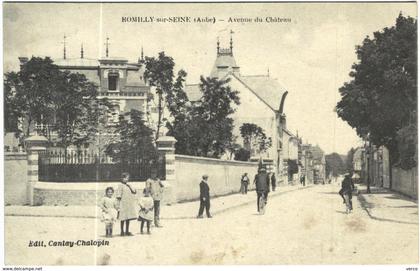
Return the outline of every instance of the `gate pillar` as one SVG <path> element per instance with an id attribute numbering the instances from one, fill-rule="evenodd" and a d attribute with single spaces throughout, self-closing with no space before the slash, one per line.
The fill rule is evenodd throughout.
<path id="1" fill-rule="evenodd" d="M 46 137 L 38 135 L 35 135 L 30 137 L 25 140 L 27 149 L 27 163 L 28 167 L 27 176 L 27 203 L 32 206 L 35 205 L 34 194 L 34 187 L 36 183 L 39 179 L 38 173 L 38 169 L 39 153 L 46 151 L 46 147 L 48 141 Z"/>
<path id="2" fill-rule="evenodd" d="M 175 160 L 175 143 L 178 141 L 174 137 L 170 136 L 162 136 L 156 141 L 159 154 L 164 155 L 165 159 L 165 172 L 166 178 L 165 178 L 168 191 L 168 195 L 170 198 L 166 202 L 172 203 L 176 201 L 176 193 L 175 195 L 176 187 L 176 183 Z"/>

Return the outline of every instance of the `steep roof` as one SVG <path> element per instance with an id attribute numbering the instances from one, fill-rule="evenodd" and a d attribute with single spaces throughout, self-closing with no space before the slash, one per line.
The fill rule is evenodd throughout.
<path id="1" fill-rule="evenodd" d="M 220 68 L 227 68 L 225 69 L 232 68 L 239 68 L 236 63 L 235 58 L 230 54 L 219 54 L 217 57 L 211 72 L 210 75 L 210 77 L 218 77 L 218 72 Z"/>
<path id="2" fill-rule="evenodd" d="M 240 76 L 232 75 L 235 77 L 245 85 L 259 98 L 265 103 L 273 110 L 275 111 L 279 110 L 282 98 L 286 91 L 285 87 L 280 84 L 277 79 L 269 77 L 268 75 L 244 76 Z"/>
<path id="3" fill-rule="evenodd" d="M 232 73 L 230 74 L 239 81 L 246 87 L 255 95 L 274 111 L 278 111 L 284 94 L 287 92 L 283 86 L 281 86 L 277 79 L 272 78 L 266 75 L 248 76 L 238 76 Z M 202 93 L 199 88 L 199 84 L 189 84 L 185 86 L 185 91 L 190 101 L 198 101 L 202 97 Z"/>

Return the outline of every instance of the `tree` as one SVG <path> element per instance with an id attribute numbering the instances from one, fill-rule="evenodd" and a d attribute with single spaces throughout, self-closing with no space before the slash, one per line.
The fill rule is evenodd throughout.
<path id="1" fill-rule="evenodd" d="M 78 147 L 96 137 L 97 131 L 97 123 L 102 114 L 106 113 L 110 105 L 106 99 L 102 100 L 97 98 L 97 86 L 88 80 L 84 75 L 76 73 L 65 72 L 61 72 L 62 80 L 53 93 L 51 105 L 52 111 L 48 116 L 50 119 L 55 117 L 53 129 L 57 132 L 58 137 L 56 142 L 66 150 L 68 146 L 73 145 Z"/>
<path id="2" fill-rule="evenodd" d="M 233 154 L 235 155 L 234 160 L 243 161 L 247 161 L 249 160 L 251 155 L 249 150 L 248 150 L 244 148 L 240 148 Z"/>
<path id="3" fill-rule="evenodd" d="M 145 77 L 148 81 L 150 85 L 156 87 L 156 92 L 158 96 L 158 121 L 156 129 L 155 140 L 157 140 L 159 136 L 165 106 L 164 97 L 166 101 L 166 104 L 171 112 L 178 109 L 182 104 L 177 104 L 177 101 L 181 101 L 181 97 L 176 96 L 182 94 L 178 89 L 182 89 L 187 73 L 181 69 L 178 73 L 178 77 L 174 83 L 174 71 L 173 71 L 175 64 L 172 57 L 166 56 L 164 52 L 159 52 L 158 58 L 150 57 L 146 57 L 145 66 Z"/>
<path id="4" fill-rule="evenodd" d="M 332 175 L 332 176 L 336 177 L 341 174 L 345 173 L 346 169 L 346 167 L 340 155 L 339 154 L 334 152 L 325 156 L 326 164 L 326 174 L 328 177 L 331 173 Z"/>
<path id="5" fill-rule="evenodd" d="M 346 157 L 345 164 L 345 169 L 346 171 L 351 173 L 354 172 L 353 159 L 354 161 L 354 154 L 356 150 L 353 148 L 351 148 L 348 152 Z"/>
<path id="6" fill-rule="evenodd" d="M 5 74 L 4 87 L 7 93 L 5 101 L 5 106 L 7 110 L 5 112 L 5 117 L 9 119 L 8 128 L 13 130 L 25 121 L 26 126 L 24 131 L 20 130 L 16 133 L 29 136 L 30 128 L 34 121 L 40 123 L 42 116 L 47 118 L 51 112 L 51 99 L 55 90 L 57 85 L 62 80 L 61 73 L 56 65 L 54 65 L 51 59 L 47 57 L 45 59 L 34 57 L 23 65 L 18 73 L 12 72 Z"/>
<path id="7" fill-rule="evenodd" d="M 17 134 L 27 137 L 34 122 L 44 124 L 50 127 L 49 131 L 53 131 L 57 133 L 58 137 L 54 139 L 48 134 L 45 135 L 51 140 L 55 140 L 58 145 L 66 148 L 70 145 L 74 144 L 78 146 L 89 141 L 92 133 L 86 133 L 86 116 L 92 117 L 92 106 L 96 103 L 102 103 L 105 107 L 107 104 L 106 100 L 100 101 L 97 98 L 97 86 L 93 83 L 87 80 L 84 75 L 60 70 L 49 57 L 44 58 L 32 57 L 30 60 L 21 66 L 21 70 L 17 73 L 11 72 L 5 74 L 4 88 L 6 93 L 5 104 L 5 116 L 8 120 L 6 126 L 8 131 L 13 131 Z M 25 126 L 23 131 L 18 128 L 22 126 Z"/>
<path id="8" fill-rule="evenodd" d="M 399 159 L 397 136 L 399 130 L 406 126 L 417 123 L 417 21 L 410 17 L 405 17 L 400 14 L 396 20 L 396 25 L 374 33 L 372 38 L 366 37 L 361 45 L 356 47 L 356 53 L 359 61 L 353 65 L 350 74 L 352 80 L 346 83 L 339 89 L 341 98 L 336 107 L 337 114 L 352 127 L 356 129 L 357 134 L 377 146 L 385 145 L 390 153 L 391 164 L 395 164 Z"/>
<path id="9" fill-rule="evenodd" d="M 233 119 L 229 116 L 234 113 L 233 104 L 239 104 L 239 98 L 236 91 L 232 90 L 227 84 L 230 79 L 222 80 L 215 78 L 207 78 L 201 77 L 199 87 L 202 93 L 202 96 L 199 102 L 193 104 L 189 103 L 185 94 L 180 88 L 174 98 L 174 102 L 179 104 L 179 106 L 170 105 L 170 108 L 177 108 L 171 113 L 174 118 L 172 122 L 168 123 L 169 135 L 173 136 L 177 139 L 176 148 L 177 153 L 190 155 L 210 157 L 220 157 L 225 151 L 233 146 L 234 138 L 232 133 L 233 127 Z"/>
<path id="10" fill-rule="evenodd" d="M 99 154 L 103 153 L 110 144 L 115 142 L 118 140 L 118 136 L 115 125 L 110 122 L 110 119 L 115 113 L 111 111 L 112 106 L 110 102 L 105 98 L 101 99 L 95 99 L 91 100 L 91 105 L 87 110 L 86 114 L 83 115 L 80 127 L 78 128 L 85 132 L 81 134 L 80 143 L 84 142 L 93 144 L 96 147 Z M 77 147 L 81 145 L 76 143 Z"/>
<path id="11" fill-rule="evenodd" d="M 22 102 L 16 98 L 16 91 L 13 86 L 17 86 L 19 82 L 19 78 L 17 73 L 13 72 L 5 74 L 4 83 L 4 134 L 11 132 L 15 133 L 18 138 L 22 131 L 20 131 L 19 126 L 20 119 L 23 118 L 23 111 L 19 110 L 19 106 Z"/>
<path id="12" fill-rule="evenodd" d="M 257 125 L 252 123 L 245 123 L 241 125 L 240 130 L 241 135 L 244 140 L 244 147 L 250 151 L 250 153 L 254 153 L 254 149 L 257 153 L 261 153 L 264 152 L 269 148 L 270 148 L 272 143 L 271 138 L 267 138 L 263 129 Z"/>
<path id="13" fill-rule="evenodd" d="M 132 109 L 132 110 L 121 115 L 120 114 L 119 121 L 116 126 L 116 133 L 119 135 L 115 142 L 109 144 L 105 152 L 115 160 L 121 162 L 124 164 L 140 160 L 153 160 L 157 158 L 157 151 L 153 144 L 153 130 L 145 125 L 142 112 L 137 110 Z"/>

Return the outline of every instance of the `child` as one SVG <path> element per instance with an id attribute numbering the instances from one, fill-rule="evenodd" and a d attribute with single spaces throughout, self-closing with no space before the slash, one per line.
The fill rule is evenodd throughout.
<path id="1" fill-rule="evenodd" d="M 135 206 L 136 198 L 135 199 L 136 190 L 131 187 L 128 183 L 129 177 L 129 173 L 123 173 L 121 182 L 118 186 L 116 193 L 116 197 L 119 203 L 119 213 L 118 218 L 121 224 L 121 236 L 130 236 L 134 235 L 129 231 L 129 226 L 130 220 L 136 219 L 137 215 Z M 124 230 L 124 222 L 125 224 L 125 233 Z"/>
<path id="2" fill-rule="evenodd" d="M 154 202 L 152 198 L 150 196 L 150 192 L 146 187 L 143 191 L 144 197 L 140 198 L 139 202 L 139 206 L 140 208 L 138 220 L 141 221 L 140 233 L 143 234 L 144 223 L 146 222 L 147 226 L 147 234 L 151 234 L 150 229 L 150 224 L 153 219 L 154 215 Z"/>
<path id="3" fill-rule="evenodd" d="M 113 197 L 114 191 L 115 190 L 111 187 L 107 187 L 105 191 L 105 195 L 101 200 L 99 206 L 101 208 L 102 212 L 102 216 L 101 221 L 105 223 L 106 235 L 106 237 L 112 237 L 112 235 L 113 225 L 117 218 L 117 211 L 118 207 L 117 203 Z"/>

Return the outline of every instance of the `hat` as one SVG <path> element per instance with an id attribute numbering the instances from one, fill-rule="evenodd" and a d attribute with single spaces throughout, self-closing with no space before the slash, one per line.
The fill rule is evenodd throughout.
<path id="1" fill-rule="evenodd" d="M 206 174 L 205 174 L 201 177 L 204 179 L 208 179 L 208 175 Z"/>

